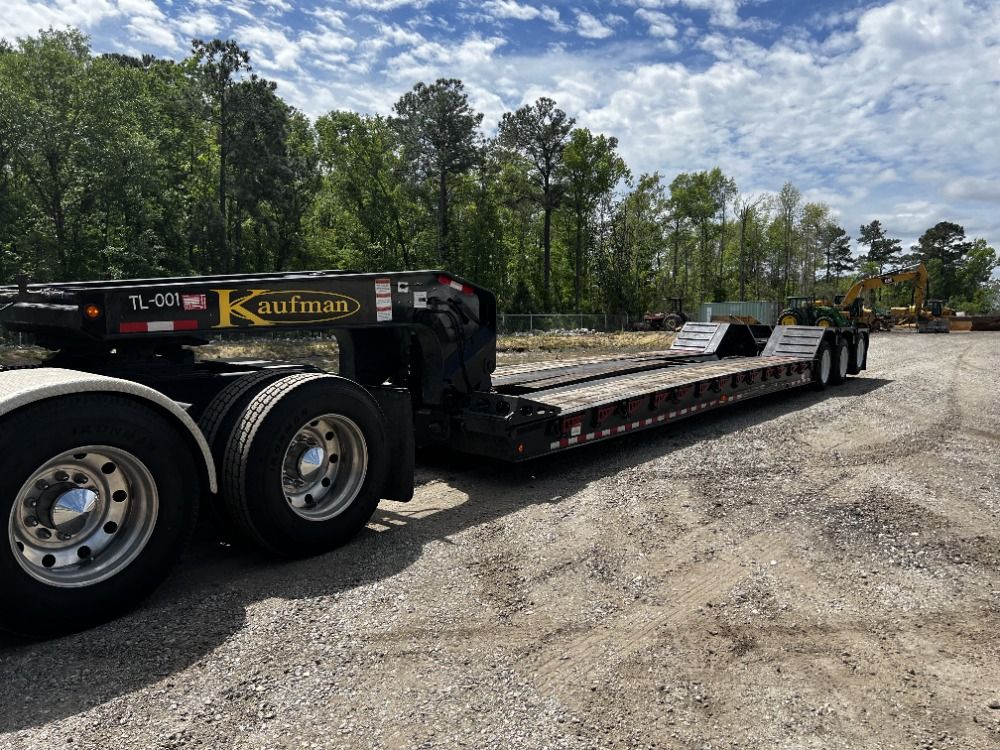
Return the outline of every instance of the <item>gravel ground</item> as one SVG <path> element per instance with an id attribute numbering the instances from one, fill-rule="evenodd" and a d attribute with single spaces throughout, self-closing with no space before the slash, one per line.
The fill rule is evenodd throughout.
<path id="1" fill-rule="evenodd" d="M 546 748 L 1000 748 L 1000 405 L 1000 333 L 923 336 L 902 332 L 875 336 L 867 373 L 825 393 L 785 394 L 517 468 L 449 457 L 422 460 L 412 504 L 383 503 L 366 532 L 344 549 L 310 560 L 284 564 L 218 545 L 203 533 L 178 570 L 141 610 L 101 628 L 47 643 L 0 642 L 0 748 L 102 748 Z"/>

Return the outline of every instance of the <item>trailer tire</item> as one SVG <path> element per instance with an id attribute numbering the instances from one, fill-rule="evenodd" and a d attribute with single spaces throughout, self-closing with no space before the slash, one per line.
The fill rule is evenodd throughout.
<path id="1" fill-rule="evenodd" d="M 3 469 L 0 473 L 0 519 L 6 524 L 7 542 L 0 545 L 0 629 L 35 639 L 83 630 L 113 618 L 134 607 L 164 579 L 189 542 L 194 531 L 200 490 L 198 465 L 185 436 L 155 409 L 129 397 L 97 393 L 49 398 L 14 411 L 1 422 Z M 44 425 L 45 440 L 24 439 L 26 435 L 37 434 Z"/>
<path id="2" fill-rule="evenodd" d="M 237 422 L 251 400 L 261 391 L 273 382 L 289 375 L 288 371 L 269 369 L 247 374 L 236 378 L 216 394 L 198 419 L 198 424 L 208 444 L 216 466 L 222 468 L 230 437 Z M 232 529 L 220 497 L 213 497 L 211 502 L 205 504 L 209 507 L 209 516 L 218 534 L 228 541 L 237 533 Z"/>
<path id="3" fill-rule="evenodd" d="M 836 343 L 834 360 L 830 376 L 830 384 L 839 385 L 845 382 L 850 368 L 850 361 L 851 357 L 850 350 L 848 343 L 845 338 L 839 338 Z"/>
<path id="4" fill-rule="evenodd" d="M 814 390 L 824 390 L 830 383 L 833 370 L 833 353 L 831 345 L 828 340 L 823 340 L 820 344 L 815 357 L 812 384 Z"/>
<path id="5" fill-rule="evenodd" d="M 850 360 L 847 372 L 851 375 L 858 375 L 862 370 L 866 364 L 867 344 L 867 340 L 863 333 L 859 331 L 856 335 L 856 340 L 854 341 L 850 351 Z"/>
<path id="6" fill-rule="evenodd" d="M 239 418 L 229 439 L 222 466 L 222 492 L 227 516 L 244 539 L 270 553 L 286 557 L 305 557 L 324 552 L 346 543 L 365 526 L 377 507 L 388 463 L 385 419 L 377 403 L 362 387 L 341 377 L 308 373 L 282 377 L 255 395 Z"/>

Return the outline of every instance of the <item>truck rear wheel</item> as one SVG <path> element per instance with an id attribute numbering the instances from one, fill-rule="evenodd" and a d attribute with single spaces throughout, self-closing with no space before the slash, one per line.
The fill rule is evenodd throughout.
<path id="1" fill-rule="evenodd" d="M 291 557 L 310 556 L 347 543 L 368 521 L 377 506 L 388 462 L 385 420 L 376 402 L 361 387 L 343 378 L 316 374 L 298 374 L 282 378 L 258 393 L 250 402 L 234 427 L 223 461 L 223 492 L 228 518 L 247 540 L 274 554 Z"/>
<path id="2" fill-rule="evenodd" d="M 837 342 L 834 353 L 835 354 L 832 368 L 830 376 L 830 382 L 835 385 L 843 384 L 846 381 L 849 369 L 851 353 L 846 339 L 840 338 Z"/>
<path id="3" fill-rule="evenodd" d="M 864 335 L 860 332 L 858 332 L 851 348 L 850 353 L 850 360 L 847 372 L 851 375 L 856 375 L 861 372 L 865 362 L 867 347 L 867 341 Z"/>
<path id="4" fill-rule="evenodd" d="M 814 390 L 824 390 L 830 382 L 833 369 L 833 354 L 831 345 L 829 341 L 823 340 L 820 345 L 814 362 L 812 383 Z"/>
<path id="5" fill-rule="evenodd" d="M 154 409 L 125 397 L 100 394 L 50 399 L 16 411 L 0 425 L 3 436 L 3 469 L 0 473 L 0 517 L 7 520 L 7 544 L 0 544 L 0 628 L 30 637 L 42 637 L 84 629 L 114 617 L 135 605 L 162 581 L 191 538 L 195 523 L 199 492 L 198 468 L 187 442 L 177 429 Z M 31 434 L 44 434 L 43 440 L 24 439 Z"/>
<path id="6" fill-rule="evenodd" d="M 222 468 L 229 440 L 236 424 L 251 400 L 270 384 L 288 375 L 288 371 L 269 369 L 247 374 L 236 378 L 215 395 L 199 418 L 198 424 L 209 445 L 216 466 Z M 228 541 L 234 532 L 222 507 L 222 497 L 214 497 L 212 502 L 207 504 L 209 508 L 209 515 L 218 534 Z"/>

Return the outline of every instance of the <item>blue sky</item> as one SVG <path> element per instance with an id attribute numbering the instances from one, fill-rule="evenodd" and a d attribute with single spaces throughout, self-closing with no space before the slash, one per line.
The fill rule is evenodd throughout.
<path id="1" fill-rule="evenodd" d="M 734 176 L 743 194 L 774 192 L 790 179 L 807 199 L 827 202 L 853 237 L 861 223 L 877 218 L 907 246 L 925 229 L 940 220 L 955 221 L 1000 248 L 1000 0 L 834 0 L 830 2 L 799 0 L 341 0 L 1 0 L 0 36 L 11 39 L 48 27 L 76 26 L 90 34 L 95 50 L 186 56 L 192 36 L 233 38 L 250 50 L 257 71 L 276 81 L 284 99 L 313 116 L 338 108 L 388 114 L 394 101 L 417 81 L 461 77 L 490 132 L 504 112 L 546 94 L 583 125 L 619 138 L 621 152 L 635 173 L 659 171 L 670 181 L 677 172 L 719 167 Z"/>

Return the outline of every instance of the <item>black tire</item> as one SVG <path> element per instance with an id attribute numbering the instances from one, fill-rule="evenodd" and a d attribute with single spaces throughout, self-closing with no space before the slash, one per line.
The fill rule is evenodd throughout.
<path id="1" fill-rule="evenodd" d="M 778 318 L 777 325 L 783 325 L 787 326 L 792 325 L 802 325 L 801 315 L 798 310 L 791 309 L 787 309 L 782 311 Z"/>
<path id="2" fill-rule="evenodd" d="M 195 527 L 200 489 L 200 470 L 188 441 L 177 426 L 152 407 L 124 396 L 109 394 L 88 394 L 53 398 L 20 409 L 3 420 L 0 428 L 3 469 L 0 473 L 0 517 L 6 525 L 7 541 L 0 544 L 0 628 L 26 637 L 48 637 L 89 628 L 132 609 L 164 579 L 191 539 Z M 112 492 L 93 471 L 94 509 L 82 516 L 87 525 L 66 541 L 57 541 L 46 527 L 61 528 L 55 520 L 56 497 L 76 488 L 57 482 L 35 499 L 35 476 L 48 475 L 54 462 L 100 457 L 102 453 L 119 456 L 119 465 L 104 464 L 104 479 L 123 482 L 130 476 L 123 463 L 134 459 L 144 480 L 129 485 L 129 493 Z M 86 544 L 99 540 L 86 564 L 65 563 L 42 567 L 27 554 L 20 535 L 29 520 L 34 533 L 57 554 L 85 557 Z M 119 512 L 114 530 L 104 521 L 108 512 Z M 17 516 L 30 507 L 36 516 Z M 144 485 L 156 491 L 144 493 L 136 488 Z M 50 512 L 41 512 L 38 503 L 47 504 Z"/>
<path id="3" fill-rule="evenodd" d="M 834 351 L 833 365 L 830 376 L 830 384 L 839 385 L 845 382 L 849 373 L 850 365 L 850 348 L 846 339 L 841 338 L 837 341 Z"/>
<path id="4" fill-rule="evenodd" d="M 335 376 L 316 374 L 297 374 L 284 377 L 265 388 L 252 398 L 232 431 L 221 467 L 222 491 L 227 518 L 245 540 L 273 554 L 286 557 L 306 557 L 333 549 L 349 541 L 368 522 L 379 502 L 383 479 L 388 469 L 386 430 L 384 417 L 376 401 L 356 383 Z M 347 493 L 344 507 L 331 517 L 312 520 L 303 516 L 307 509 L 293 507 L 284 484 L 288 459 L 293 443 L 310 423 L 325 415 L 340 419 L 360 436 L 364 454 L 363 479 L 356 476 L 357 490 Z M 329 463 L 337 463 L 337 457 L 331 451 Z M 336 491 L 339 478 L 332 485 Z"/>
<path id="5" fill-rule="evenodd" d="M 851 375 L 858 375 L 866 365 L 867 347 L 868 340 L 863 333 L 859 331 L 853 344 L 850 348 L 850 358 L 847 372 Z"/>
<path id="6" fill-rule="evenodd" d="M 664 327 L 670 331 L 675 332 L 681 329 L 684 324 L 683 318 L 677 314 L 669 314 L 664 320 Z"/>
<path id="7" fill-rule="evenodd" d="M 813 374 L 812 385 L 813 389 L 818 391 L 823 390 L 829 385 L 833 368 L 833 353 L 831 345 L 829 341 L 823 340 L 820 345 L 817 352 L 813 369 Z"/>
<path id="8" fill-rule="evenodd" d="M 289 371 L 268 369 L 240 376 L 227 385 L 211 400 L 198 420 L 198 425 L 207 441 L 217 469 L 221 472 L 227 447 L 235 425 L 251 400 L 261 391 L 273 382 L 289 375 Z M 207 515 L 219 536 L 228 541 L 236 541 L 240 539 L 238 531 L 232 529 L 222 505 L 222 497 L 216 496 L 206 503 L 209 510 Z"/>

